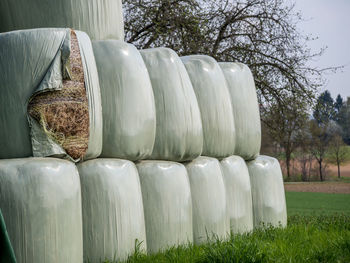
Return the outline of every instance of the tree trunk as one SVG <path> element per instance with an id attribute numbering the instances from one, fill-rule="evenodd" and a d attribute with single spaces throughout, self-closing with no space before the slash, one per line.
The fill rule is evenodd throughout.
<path id="1" fill-rule="evenodd" d="M 290 178 L 290 157 L 287 153 L 286 156 L 286 163 L 287 173 L 287 177 Z"/>
<path id="2" fill-rule="evenodd" d="M 338 178 L 340 178 L 340 165 L 339 161 L 337 161 L 338 173 Z"/>
<path id="3" fill-rule="evenodd" d="M 322 160 L 320 160 L 319 163 L 319 167 L 320 181 L 323 181 L 322 168 Z"/>

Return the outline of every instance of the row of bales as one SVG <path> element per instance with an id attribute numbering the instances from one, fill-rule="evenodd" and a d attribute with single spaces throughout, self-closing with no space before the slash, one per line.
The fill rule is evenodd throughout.
<path id="1" fill-rule="evenodd" d="M 143 252 L 153 253 L 177 245 L 193 243 L 200 244 L 213 238 L 226 239 L 231 234 L 244 233 L 266 224 L 286 226 L 286 207 L 281 170 L 277 159 L 259 155 L 261 140 L 259 109 L 253 76 L 246 65 L 239 63 L 219 63 L 209 56 L 199 55 L 180 57 L 171 49 L 161 48 L 137 50 L 133 45 L 123 42 L 123 28 L 121 2 L 113 0 L 99 1 L 88 0 L 38 1 L 3 0 L 0 4 L 0 33 L 0 56 L 0 208 L 6 223 L 8 234 L 18 262 L 38 263 L 43 262 L 98 262 L 105 259 L 124 260 L 135 250 L 135 241 Z"/>

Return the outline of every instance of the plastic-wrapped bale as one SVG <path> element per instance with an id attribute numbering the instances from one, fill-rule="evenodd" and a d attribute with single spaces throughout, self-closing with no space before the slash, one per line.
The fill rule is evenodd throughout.
<path id="1" fill-rule="evenodd" d="M 35 263 L 47 262 L 58 263 L 83 263 L 83 243 L 80 183 L 78 171 L 73 163 L 63 160 L 51 158 L 25 158 L 23 159 L 0 160 L 0 207 L 6 223 L 8 233 L 18 262 Z"/>
<path id="2" fill-rule="evenodd" d="M 232 106 L 230 96 L 224 75 L 220 67 L 214 58 L 202 55 L 185 56 L 181 58 L 186 68 L 192 83 L 198 102 L 200 110 L 203 129 L 203 150 L 202 155 L 219 158 L 223 158 L 234 154 L 235 146 L 235 130 Z"/>
<path id="3" fill-rule="evenodd" d="M 261 144 L 261 127 L 259 109 L 254 79 L 250 70 L 247 66 L 241 63 L 219 63 L 220 66 L 226 78 L 231 98 L 236 132 L 235 151 L 235 155 L 240 156 L 246 160 L 251 160 L 259 155 Z"/>
<path id="4" fill-rule="evenodd" d="M 226 209 L 226 204 L 225 187 L 219 161 L 213 158 L 201 156 L 191 162 L 187 163 L 186 166 L 190 183 L 192 201 L 193 217 L 193 239 L 196 244 L 200 244 L 217 238 L 223 240 L 228 236 L 230 231 L 229 222 Z"/>
<path id="5" fill-rule="evenodd" d="M 100 82 L 103 116 L 103 147 L 101 157 L 109 157 L 133 160 L 145 159 L 151 155 L 154 144 L 156 128 L 156 119 L 153 92 L 147 69 L 139 52 L 134 46 L 121 41 L 113 40 L 107 40 L 105 41 L 93 41 L 93 45 L 99 76 Z"/>
<path id="6" fill-rule="evenodd" d="M 281 226 L 283 227 L 287 225 L 287 214 L 283 179 L 280 165 L 277 159 L 270 157 L 261 155 L 254 160 L 247 163 L 251 182 L 252 192 L 254 227 L 258 227 L 265 225 Z"/>
<path id="7" fill-rule="evenodd" d="M 96 158 L 101 153 L 102 145 L 102 115 L 98 75 L 90 39 L 85 33 L 68 29 L 33 29 L 0 34 L 0 87 L 0 146 L 0 159 L 11 158 L 55 156 L 60 157 L 65 156 L 75 160 Z"/>
<path id="8" fill-rule="evenodd" d="M 186 169 L 182 164 L 178 163 L 163 161 L 142 161 L 137 164 L 141 185 L 144 209 L 146 228 L 147 248 L 150 253 L 154 253 L 160 250 L 164 250 L 172 246 L 185 245 L 193 241 L 192 214 L 192 208 L 190 187 Z"/>
<path id="9" fill-rule="evenodd" d="M 151 81 L 154 94 L 156 110 L 156 136 L 154 148 L 150 158 L 155 159 L 177 161 L 183 161 L 195 159 L 201 154 L 203 146 L 203 136 L 201 118 L 197 100 L 191 82 L 184 66 L 180 59 L 173 50 L 166 48 L 157 48 L 151 49 L 141 50 L 141 54 L 147 67 Z"/>
<path id="10" fill-rule="evenodd" d="M 13 0 L 0 0 L 0 32 L 4 32 L 21 29 L 39 28 L 48 27 L 61 27 L 74 28 L 86 32 L 93 39 L 124 39 L 124 28 L 122 8 L 122 0 L 106 0 L 102 1 L 90 0 L 37 0 L 33 1 Z"/>
<path id="11" fill-rule="evenodd" d="M 241 157 L 237 156 L 231 156 L 224 159 L 220 162 L 224 180 L 226 192 L 227 212 L 229 217 L 230 223 L 230 228 L 232 233 L 237 234 L 253 231 L 253 216 L 252 199 L 251 186 L 248 169 L 245 162 Z"/>
<path id="12" fill-rule="evenodd" d="M 134 164 L 130 161 L 114 159 L 95 159 L 78 164 L 78 167 L 81 181 L 82 195 L 84 251 L 84 262 L 99 262 L 107 259 L 111 261 L 116 260 L 121 261 L 126 260 L 128 256 L 134 252 L 136 242 L 140 242 L 140 249 L 146 251 L 146 239 L 144 215 L 141 190 L 138 172 Z"/>

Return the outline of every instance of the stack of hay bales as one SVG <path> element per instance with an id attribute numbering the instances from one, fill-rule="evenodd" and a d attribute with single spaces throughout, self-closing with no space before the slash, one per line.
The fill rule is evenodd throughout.
<path id="1" fill-rule="evenodd" d="M 190 80 L 185 68 L 180 59 L 173 50 L 165 48 L 141 50 L 141 54 L 148 70 L 154 94 L 156 114 L 156 134 L 154 148 L 149 158 L 155 161 L 142 161 L 137 166 L 139 171 L 145 210 L 145 214 L 148 251 L 155 252 L 173 246 L 193 242 L 192 206 L 190 185 L 185 165 L 176 162 L 193 160 L 200 155 L 203 147 L 202 126 L 199 108 Z"/>
<path id="2" fill-rule="evenodd" d="M 121 1 L 65 0 L 48 4 L 41 1 L 4 0 L 0 5 L 0 32 L 35 27 L 70 27 L 85 31 L 89 34 L 64 28 L 49 28 L 22 30 L 0 34 L 0 110 L 0 145 L 0 159 L 23 158 L 10 160 L 0 160 L 0 208 L 8 225 L 9 236 L 18 260 L 22 262 L 75 262 L 107 260 L 125 260 L 134 250 L 136 240 L 141 250 L 152 253 L 177 245 L 208 242 L 213 238 L 226 239 L 229 233 L 243 233 L 265 224 L 286 226 L 286 211 L 281 170 L 278 161 L 270 157 L 259 156 L 261 138 L 259 109 L 253 77 L 248 67 L 239 63 L 219 63 L 209 56 L 197 55 L 179 58 L 173 50 L 166 48 L 157 48 L 138 51 L 133 45 L 123 42 L 123 29 Z M 69 161 L 51 158 L 26 158 L 31 156 L 64 158 L 78 163 L 77 167 Z"/>
<path id="3" fill-rule="evenodd" d="M 18 262 L 83 262 L 83 246 L 80 180 L 74 163 L 52 158 L 38 158 L 42 157 L 60 157 L 76 161 L 95 158 L 100 155 L 102 147 L 102 114 L 98 75 L 90 39 L 84 32 L 61 28 L 43 28 L 0 33 L 0 68 L 2 72 L 0 79 L 0 108 L 2 113 L 0 119 L 2 129 L 0 133 L 0 158 L 6 160 L 0 160 L 0 207 L 3 213 Z"/>
<path id="4" fill-rule="evenodd" d="M 226 78 L 232 102 L 236 131 L 236 141 L 235 154 L 240 156 L 246 160 L 248 165 L 251 184 L 254 223 L 254 227 L 259 227 L 263 224 L 266 225 L 281 226 L 286 226 L 286 209 L 283 180 L 279 162 L 275 158 L 264 156 L 259 156 L 261 141 L 261 129 L 258 103 L 254 81 L 251 71 L 247 66 L 241 63 L 219 63 Z M 242 169 L 240 174 L 246 174 Z"/>

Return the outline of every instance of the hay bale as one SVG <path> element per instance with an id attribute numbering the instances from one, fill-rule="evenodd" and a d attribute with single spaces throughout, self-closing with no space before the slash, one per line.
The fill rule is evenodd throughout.
<path id="1" fill-rule="evenodd" d="M 228 237 L 230 232 L 229 220 L 226 209 L 226 202 L 225 187 L 220 166 L 220 164 L 217 159 L 201 156 L 196 159 L 186 164 L 186 167 L 190 183 L 192 202 L 193 216 L 193 238 L 195 244 L 200 244 L 209 241 L 213 241 L 217 238 L 222 240 Z"/>
<path id="2" fill-rule="evenodd" d="M 203 134 L 200 113 L 196 97 L 190 79 L 184 66 L 177 54 L 173 50 L 166 48 L 155 48 L 151 49 L 141 50 L 140 52 L 147 67 L 151 81 L 154 95 L 156 110 L 156 135 L 154 148 L 150 159 L 160 160 L 183 161 L 195 159 L 201 154 L 203 146 Z"/>
<path id="3" fill-rule="evenodd" d="M 285 227 L 287 224 L 287 213 L 283 180 L 283 178 L 280 165 L 277 159 L 271 157 L 260 155 L 254 160 L 247 163 L 251 182 L 253 207 L 254 225 L 255 228 L 260 227 L 263 225 L 271 225 L 276 227 L 280 226 Z"/>
<path id="4" fill-rule="evenodd" d="M 241 156 L 244 160 L 251 160 L 258 156 L 259 154 L 261 143 L 261 128 L 259 108 L 254 80 L 254 79 L 250 70 L 247 66 L 241 63 L 219 63 L 227 81 L 228 87 L 231 97 L 236 133 L 235 155 Z"/>
<path id="5" fill-rule="evenodd" d="M 0 77 L 0 123 L 4 128 L 0 130 L 0 158 L 40 157 L 47 156 L 66 157 L 74 160 L 94 158 L 98 157 L 101 152 L 102 144 L 102 115 L 97 71 L 90 40 L 85 33 L 68 29 L 34 29 L 0 34 L 0 69 L 3 73 Z"/>
<path id="6" fill-rule="evenodd" d="M 132 160 L 136 160 L 145 159 L 151 155 L 154 144 L 156 128 L 156 120 L 154 99 L 153 92 L 147 69 L 139 52 L 134 46 L 121 41 L 113 40 L 105 41 L 93 41 L 93 46 L 99 75 L 103 110 L 103 146 L 101 157 L 110 158 L 118 158 Z"/>
<path id="7" fill-rule="evenodd" d="M 235 130 L 232 105 L 231 104 L 230 94 L 228 90 L 225 78 L 220 67 L 214 58 L 202 55 L 194 55 L 181 58 L 185 66 L 191 80 L 197 99 L 200 110 L 203 129 L 203 138 L 204 142 L 202 155 L 218 158 L 223 158 L 232 155 L 235 149 Z"/>
<path id="8" fill-rule="evenodd" d="M 137 170 L 134 164 L 130 161 L 114 159 L 96 159 L 79 164 L 78 167 L 81 181 L 82 195 L 83 226 L 84 246 L 84 262 L 99 262 L 104 259 L 123 261 L 134 252 L 136 239 L 140 244 L 140 251 L 146 251 L 146 239 L 144 215 L 141 190 L 139 178 Z"/>
<path id="9" fill-rule="evenodd" d="M 5 219 L 8 233 L 18 262 L 35 263 L 60 263 L 64 262 L 71 263 L 83 263 L 83 243 L 80 182 L 78 173 L 74 164 L 68 161 L 50 158 L 26 158 L 24 159 L 0 160 L 0 208 Z"/>
<path id="10" fill-rule="evenodd" d="M 37 0 L 33 1 L 13 0 L 0 0 L 0 32 L 5 32 L 22 29 L 41 28 L 59 28 L 61 27 L 72 28 L 86 32 L 92 39 L 100 40 L 101 39 L 124 39 L 124 28 L 122 8 L 122 0 L 105 0 L 101 1 L 91 0 Z"/>
<path id="11" fill-rule="evenodd" d="M 241 157 L 237 156 L 231 156 L 224 159 L 220 162 L 226 190 L 227 211 L 229 218 L 230 222 L 230 226 L 231 232 L 235 234 L 239 234 L 249 232 L 253 230 L 253 219 L 252 196 L 250 180 L 248 169 L 245 162 Z"/>
<path id="12" fill-rule="evenodd" d="M 190 186 L 185 167 L 179 163 L 164 161 L 142 161 L 137 164 L 137 168 L 139 172 L 145 216 L 147 245 L 148 252 L 155 253 L 160 250 L 164 250 L 172 246 L 185 245 L 193 241 L 192 216 L 192 208 Z"/>

